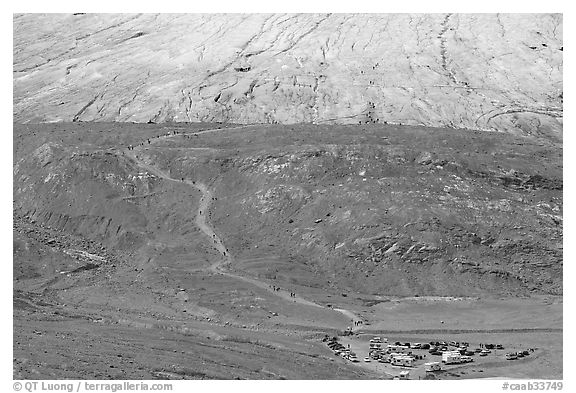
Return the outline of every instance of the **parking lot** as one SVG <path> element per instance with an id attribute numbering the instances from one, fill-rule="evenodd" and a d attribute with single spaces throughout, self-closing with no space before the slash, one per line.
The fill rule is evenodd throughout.
<path id="1" fill-rule="evenodd" d="M 474 378 L 491 377 L 492 373 L 484 371 L 492 371 L 496 367 L 505 367 L 520 362 L 524 362 L 539 355 L 539 348 L 520 348 L 516 346 L 509 346 L 496 342 L 467 342 L 452 340 L 440 340 L 433 338 L 426 340 L 420 336 L 417 341 L 407 341 L 407 338 L 369 334 L 360 334 L 333 338 L 329 337 L 325 342 L 333 349 L 334 355 L 348 360 L 360 367 L 364 367 L 390 378 L 400 378 L 402 373 L 408 379 L 441 379 Z M 439 363 L 440 371 L 426 371 L 425 363 Z M 519 353 L 520 357 L 514 358 L 506 355 Z M 407 359 L 406 364 L 402 365 L 401 359 Z M 428 370 L 436 367 L 428 365 Z"/>

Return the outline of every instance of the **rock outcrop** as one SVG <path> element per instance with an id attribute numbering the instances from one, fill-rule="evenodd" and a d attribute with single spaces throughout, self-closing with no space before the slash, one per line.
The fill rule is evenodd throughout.
<path id="1" fill-rule="evenodd" d="M 97 15 L 25 15 L 14 15 L 13 81 L 14 87 L 14 121 L 19 122 L 44 122 L 67 121 L 176 122 L 220 121 L 240 123 L 268 123 L 333 122 L 345 124 L 386 123 L 491 130 L 561 139 L 563 108 L 563 21 L 561 15 L 521 14 L 435 14 L 419 15 L 397 14 L 312 14 L 290 15 L 271 14 Z"/>

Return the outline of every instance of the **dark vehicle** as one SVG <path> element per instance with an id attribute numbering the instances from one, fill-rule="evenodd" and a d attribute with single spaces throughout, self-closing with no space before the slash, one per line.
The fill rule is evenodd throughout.
<path id="1" fill-rule="evenodd" d="M 432 351 L 434 352 L 430 352 L 431 355 L 442 356 L 442 352 L 436 351 Z"/>
<path id="2" fill-rule="evenodd" d="M 494 349 L 495 347 L 495 345 L 493 344 L 486 344 L 485 347 L 487 349 Z"/>
<path id="3" fill-rule="evenodd" d="M 529 354 L 529 351 L 525 350 L 521 352 L 523 353 L 522 354 L 525 356 L 529 356 L 530 352 Z"/>
<path id="4" fill-rule="evenodd" d="M 421 347 L 421 349 L 428 350 L 426 349 L 430 349 L 430 344 L 422 344 Z"/>
<path id="5" fill-rule="evenodd" d="M 505 348 L 501 345 L 503 344 L 497 344 L 496 347 L 496 349 L 503 349 Z"/>
<path id="6" fill-rule="evenodd" d="M 430 349 L 429 352 L 429 353 L 438 352 L 438 347 L 434 347 Z"/>
<path id="7" fill-rule="evenodd" d="M 483 350 L 480 348 L 476 348 L 474 351 L 474 352 L 479 353 Z"/>
<path id="8" fill-rule="evenodd" d="M 393 344 L 398 346 L 403 344 L 398 341 Z"/>
<path id="9" fill-rule="evenodd" d="M 404 343 L 403 345 L 409 348 L 411 347 L 410 343 L 408 342 Z"/>
<path id="10" fill-rule="evenodd" d="M 472 356 L 476 354 L 475 353 L 474 351 L 465 351 L 464 355 L 468 356 Z"/>
<path id="11" fill-rule="evenodd" d="M 517 352 L 517 357 L 519 358 L 523 358 L 524 356 L 525 355 L 521 352 Z"/>

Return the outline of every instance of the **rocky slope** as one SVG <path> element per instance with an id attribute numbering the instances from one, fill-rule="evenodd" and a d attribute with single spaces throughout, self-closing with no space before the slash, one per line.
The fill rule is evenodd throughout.
<path id="1" fill-rule="evenodd" d="M 128 253 L 137 270 L 162 266 L 198 268 L 208 266 L 217 256 L 194 223 L 199 193 L 184 184 L 169 182 L 145 172 L 122 149 L 138 143 L 144 144 L 137 153 L 139 160 L 151 163 L 177 179 L 198 180 L 208 185 L 216 199 L 207 217 L 235 260 L 231 268 L 288 285 L 382 295 L 457 295 L 562 293 L 562 148 L 553 143 L 500 134 L 391 126 L 259 126 L 194 134 L 203 125 L 185 126 L 98 124 L 81 124 L 16 126 L 15 134 L 14 196 L 16 213 L 63 231 L 86 236 L 118 251 Z M 181 133 L 156 142 L 155 137 L 169 132 Z"/>
<path id="2" fill-rule="evenodd" d="M 563 108 L 563 23 L 561 15 L 511 14 L 354 15 L 350 14 L 296 15 L 262 14 L 236 15 L 92 15 L 26 15 L 14 15 L 13 81 L 14 85 L 14 119 L 18 122 L 89 121 L 166 122 L 226 121 L 240 123 L 270 123 L 331 122 L 352 124 L 385 123 L 507 131 L 511 133 L 561 139 Z"/>

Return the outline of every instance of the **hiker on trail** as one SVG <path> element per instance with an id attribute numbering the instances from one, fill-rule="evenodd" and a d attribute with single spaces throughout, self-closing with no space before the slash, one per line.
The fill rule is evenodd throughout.
<path id="1" fill-rule="evenodd" d="M 184 178 L 182 176 L 181 181 L 184 182 Z"/>

